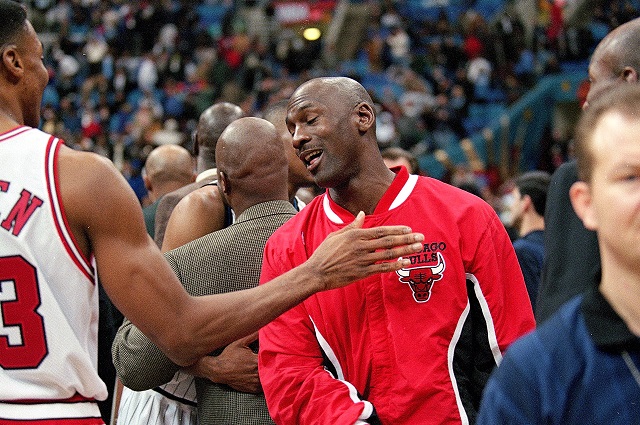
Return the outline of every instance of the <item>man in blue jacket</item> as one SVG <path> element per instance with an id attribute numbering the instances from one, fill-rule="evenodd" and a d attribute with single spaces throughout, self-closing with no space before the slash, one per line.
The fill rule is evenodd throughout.
<path id="1" fill-rule="evenodd" d="M 500 366 L 491 377 L 484 392 L 477 424 L 623 424 L 640 423 L 640 242 L 640 107 L 640 84 L 617 85 L 604 94 L 600 93 L 581 118 L 576 131 L 576 152 L 579 181 L 571 186 L 570 197 L 574 210 L 586 228 L 597 232 L 601 258 L 601 275 L 587 292 L 572 299 L 535 331 L 515 342 L 507 351 Z M 586 266 L 584 280 L 590 279 Z"/>

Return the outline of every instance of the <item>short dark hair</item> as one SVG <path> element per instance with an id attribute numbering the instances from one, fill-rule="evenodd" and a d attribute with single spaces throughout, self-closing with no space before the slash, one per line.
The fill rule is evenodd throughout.
<path id="1" fill-rule="evenodd" d="M 605 92 L 599 94 L 589 106 L 582 114 L 576 127 L 575 136 L 575 156 L 577 160 L 578 178 L 583 181 L 589 182 L 592 177 L 594 157 L 591 145 L 592 143 L 593 132 L 604 115 L 610 112 L 616 112 L 629 119 L 638 120 L 640 113 L 640 84 L 636 83 L 620 83 L 612 87 Z"/>
<path id="2" fill-rule="evenodd" d="M 27 19 L 27 13 L 25 7 L 21 4 L 12 0 L 0 0 L 0 48 L 7 44 L 14 42 L 17 36 L 24 27 Z"/>
<path id="3" fill-rule="evenodd" d="M 419 163 L 415 155 L 408 151 L 399 147 L 390 147 L 380 151 L 383 158 L 395 161 L 399 159 L 406 159 L 410 165 L 410 169 L 408 170 L 410 174 L 420 174 L 420 168 Z"/>
<path id="4" fill-rule="evenodd" d="M 550 180 L 550 174 L 545 171 L 530 171 L 522 174 L 516 178 L 514 182 L 522 197 L 529 196 L 532 201 L 535 210 L 540 216 L 544 216 L 547 196 Z"/>

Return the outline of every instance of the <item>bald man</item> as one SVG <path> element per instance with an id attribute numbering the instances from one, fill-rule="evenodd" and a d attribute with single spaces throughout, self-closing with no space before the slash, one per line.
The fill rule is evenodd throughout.
<path id="1" fill-rule="evenodd" d="M 189 151 L 178 145 L 164 145 L 153 149 L 146 159 L 142 174 L 145 187 L 147 190 L 151 204 L 143 208 L 143 213 L 147 230 L 152 239 L 155 234 L 155 216 L 159 201 L 164 195 L 175 190 L 194 182 L 196 177 L 193 160 Z"/>
<path id="2" fill-rule="evenodd" d="M 280 134 L 270 122 L 257 118 L 241 118 L 230 124 L 220 136 L 216 149 L 218 185 L 221 194 L 236 213 L 237 219 L 233 225 L 207 235 L 164 254 L 189 293 L 196 295 L 212 294 L 250 288 L 258 284 L 264 246 L 268 237 L 297 212 L 289 200 L 289 166 Z M 257 373 L 257 355 L 251 349 L 254 338 L 235 342 L 229 348 L 235 350 L 233 356 L 228 356 L 225 349 L 203 359 L 189 371 L 204 377 L 196 379 L 197 406 L 200 424 L 272 424 L 260 386 Z M 119 375 L 125 384 L 139 390 L 166 382 L 180 370 L 131 324 L 127 323 L 119 331 L 114 346 L 115 360 Z M 170 383 L 161 387 L 162 391 L 172 391 L 174 398 L 162 400 L 156 396 L 142 399 L 142 393 L 124 393 L 119 418 L 127 423 L 145 423 L 148 418 L 156 418 L 158 414 L 146 415 L 145 410 L 161 411 L 177 397 L 185 396 L 174 392 L 180 388 L 194 388 L 186 383 L 192 378 L 184 373 L 179 373 Z M 238 349 L 244 358 L 245 370 L 235 369 L 227 362 L 240 363 Z"/>
<path id="3" fill-rule="evenodd" d="M 265 248 L 261 283 L 300 265 L 331 232 L 352 223 L 358 211 L 366 212 L 365 227 L 384 223 L 409 224 L 422 230 L 426 236 L 422 253 L 410 255 L 411 265 L 395 272 L 357 281 L 352 288 L 315 296 L 261 329 L 259 363 L 260 377 L 272 418 L 280 424 L 352 424 L 356 423 L 421 424 L 466 423 L 473 420 L 486 379 L 510 343 L 534 327 L 533 314 L 523 279 L 510 239 L 493 209 L 481 199 L 434 179 L 412 175 L 403 167 L 391 171 L 381 157 L 375 134 L 375 106 L 365 89 L 351 78 L 316 78 L 301 85 L 289 100 L 286 122 L 297 152 L 318 185 L 327 189 L 272 235 Z"/>

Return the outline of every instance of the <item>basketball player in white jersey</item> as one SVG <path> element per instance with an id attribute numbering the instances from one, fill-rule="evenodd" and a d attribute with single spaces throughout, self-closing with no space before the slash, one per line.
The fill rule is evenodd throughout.
<path id="1" fill-rule="evenodd" d="M 423 237 L 404 226 L 361 229 L 365 214 L 327 240 L 306 263 L 269 283 L 249 290 L 202 297 L 189 297 L 146 231 L 138 199 L 111 162 L 95 154 L 76 151 L 64 146 L 61 140 L 37 130 L 40 118 L 40 102 L 49 77 L 43 62 L 43 48 L 22 6 L 11 0 L 0 0 L 0 424 L 103 424 L 95 400 L 105 399 L 108 391 L 96 372 L 98 303 L 97 276 L 116 306 L 177 364 L 187 366 L 218 347 L 249 334 L 317 291 L 336 288 L 374 273 L 394 271 L 409 264 L 404 261 L 388 261 L 421 250 Z"/>

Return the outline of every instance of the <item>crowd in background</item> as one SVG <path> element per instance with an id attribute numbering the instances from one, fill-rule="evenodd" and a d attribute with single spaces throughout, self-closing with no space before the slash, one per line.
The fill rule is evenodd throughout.
<path id="1" fill-rule="evenodd" d="M 150 150 L 159 144 L 174 143 L 191 148 L 190 136 L 200 113 L 214 102 L 224 100 L 239 104 L 250 115 L 259 115 L 266 106 L 288 97 L 298 84 L 312 76 L 343 74 L 362 81 L 373 75 L 382 75 L 387 83 L 383 91 L 370 90 L 378 109 L 378 137 L 381 147 L 399 146 L 419 156 L 461 140 L 484 125 L 471 117 L 468 109 L 474 105 L 491 103 L 505 106 L 520 98 L 543 75 L 560 72 L 564 63 L 587 60 L 594 45 L 611 29 L 639 14 L 632 1 L 616 1 L 595 7 L 592 22 L 581 26 L 566 26 L 559 3 L 541 0 L 537 25 L 532 39 L 528 38 L 521 18 L 509 3 L 493 21 L 470 8 L 454 21 L 443 10 L 434 18 L 407 14 L 402 1 L 367 1 L 371 18 L 366 35 L 352 64 L 356 66 L 322 60 L 320 42 L 310 43 L 277 22 L 272 2 L 262 2 L 266 19 L 258 35 L 254 35 L 233 1 L 152 0 L 139 2 L 84 0 L 34 0 L 30 2 L 31 19 L 45 46 L 45 60 L 51 78 L 43 99 L 43 130 L 62 136 L 69 145 L 78 149 L 95 151 L 110 158 L 128 179 L 143 204 L 146 193 L 139 173 Z M 226 11 L 216 31 L 205 24 L 200 6 L 219 6 Z"/>
<path id="2" fill-rule="evenodd" d="M 320 93 L 317 107 L 331 125 L 337 123 L 333 144 L 342 147 L 353 141 L 348 136 L 359 134 L 364 142 L 373 141 L 374 151 L 368 149 L 351 164 L 364 177 L 372 169 L 390 177 L 387 162 L 377 161 L 376 141 L 386 157 L 392 149 L 402 149 L 395 159 L 405 159 L 411 167 L 419 155 L 435 153 L 461 140 L 484 126 L 472 120 L 472 106 L 492 104 L 504 107 L 517 101 L 545 75 L 586 68 L 593 46 L 616 26 L 638 15 L 632 1 L 614 2 L 616 7 L 596 8 L 593 19 L 582 26 L 566 25 L 560 1 L 539 2 L 537 25 L 530 40 L 520 17 L 508 3 L 494 21 L 471 8 L 454 19 L 444 9 L 434 18 L 411 15 L 400 1 L 365 1 L 371 20 L 353 61 L 334 62 L 321 55 L 323 45 L 298 39 L 294 30 L 278 24 L 273 3 L 247 2 L 265 8 L 265 20 L 259 31 L 252 30 L 235 2 L 198 2 L 163 0 L 137 2 L 83 0 L 61 1 L 31 1 L 31 18 L 45 47 L 43 57 L 51 80 L 43 99 L 42 129 L 63 138 L 75 149 L 96 152 L 111 159 L 135 190 L 142 205 L 149 203 L 140 173 L 144 163 L 150 175 L 152 159 L 158 145 L 181 145 L 192 150 L 195 138 L 203 141 L 200 129 L 195 133 L 196 119 L 210 104 L 226 101 L 238 104 L 246 115 L 259 116 L 275 102 L 292 97 L 291 126 L 307 126 L 310 119 L 299 112 L 301 99 Z M 531 286 L 526 279 L 529 300 L 534 303 L 546 248 L 544 213 L 550 174 L 545 172 L 533 181 L 516 180 L 511 194 L 511 225 L 518 235 L 511 235 L 523 274 L 537 279 Z M 468 215 L 467 203 L 476 205 L 483 215 L 471 220 L 459 220 L 455 211 L 451 224 L 464 223 L 465 232 L 442 230 L 442 234 L 463 234 L 474 242 L 459 245 L 475 251 L 485 237 L 505 252 L 495 258 L 512 262 L 488 261 L 513 274 L 497 273 L 505 283 L 521 279 L 500 226 L 490 225 L 498 239 L 475 227 L 492 209 L 476 198 L 431 179 L 413 179 L 426 187 L 433 184 L 433 201 L 453 200 L 447 207 Z M 358 104 L 369 118 L 367 132 L 354 124 L 352 133 L 343 125 L 354 112 L 334 112 L 335 105 L 346 105 L 352 90 L 360 95 Z M 460 167 L 446 180 L 489 200 L 472 168 Z M 361 86 L 349 79 L 340 79 L 343 85 L 315 80 L 293 92 L 302 82 L 319 75 L 347 75 L 364 82 L 375 102 L 375 115 Z M 206 24 L 202 6 L 221 6 L 224 11 L 219 27 Z M 12 106 L 12 93 L 26 102 L 36 99 L 29 90 L 12 89 L 4 104 Z M 40 46 L 30 25 L 25 26 L 36 49 L 27 49 L 39 65 Z M 102 230 L 87 232 L 84 248 L 100 245 L 93 241 L 108 233 Z M 425 216 L 433 209 L 429 199 L 412 197 Z M 472 268 L 486 273 L 487 267 L 475 267 L 485 261 L 484 252 L 476 251 Z M 445 264 L 439 251 L 433 278 L 441 279 Z M 350 199 L 349 184 L 337 184 L 338 199 Z M 309 131 L 309 140 L 327 135 L 324 124 Z M 515 326 L 514 337 L 534 322 L 523 316 L 523 326 Z M 417 303 L 428 301 L 431 285 L 427 291 L 412 297 Z M 19 107 L 8 108 L 5 112 L 12 126 Z M 37 125 L 38 115 L 33 112 L 22 124 Z M 272 147 L 251 150 L 273 158 Z M 538 268 L 528 274 L 520 256 Z M 102 193 L 107 193 L 106 183 L 89 180 L 92 188 L 102 185 Z M 526 301 L 523 309 L 514 305 L 513 314 L 529 313 Z M 360 194 L 379 199 L 382 192 L 370 195 L 365 185 Z M 118 173 L 102 163 L 102 175 Z M 88 172 L 79 175 L 74 181 L 87 183 Z M 320 175 L 318 182 L 334 184 L 334 180 Z M 43 86 L 47 75 L 40 65 L 39 76 Z M 510 313 L 500 302 L 495 313 Z M 315 162 L 314 151 L 305 156 L 312 166 Z M 220 171 L 222 191 L 229 180 Z M 592 78 L 591 92 L 595 92 L 598 78 Z M 563 156 L 551 165 L 558 166 L 568 158 Z M 116 227 L 124 241 L 124 226 Z M 110 274 L 101 282 L 114 282 Z M 435 219 L 449 220 L 444 213 Z M 316 201 L 311 208 L 323 208 Z M 402 178 L 411 179 L 402 169 Z M 437 224 L 444 229 L 451 223 Z"/>

